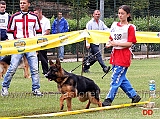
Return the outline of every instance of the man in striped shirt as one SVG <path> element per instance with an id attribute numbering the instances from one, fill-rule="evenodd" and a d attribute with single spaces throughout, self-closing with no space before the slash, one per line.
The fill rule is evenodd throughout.
<path id="1" fill-rule="evenodd" d="M 21 11 L 16 13 L 15 14 L 11 16 L 10 22 L 9 22 L 7 31 L 8 33 L 12 33 L 15 40 L 17 39 L 24 38 L 30 38 L 35 36 L 35 34 L 42 34 L 42 31 L 39 19 L 38 18 L 34 13 L 28 11 L 29 9 L 30 4 L 30 0 L 20 0 L 20 7 Z M 40 96 L 42 96 L 42 94 L 39 90 L 40 86 L 39 79 L 38 62 L 37 56 L 36 52 L 29 52 L 21 54 L 16 54 L 12 55 L 11 59 L 11 63 L 7 71 L 3 81 L 2 84 L 1 96 L 7 96 L 8 94 L 8 90 L 11 80 L 17 69 L 18 65 L 19 65 L 22 58 L 25 55 L 28 61 L 30 67 L 32 82 L 32 91 L 33 95 Z"/>

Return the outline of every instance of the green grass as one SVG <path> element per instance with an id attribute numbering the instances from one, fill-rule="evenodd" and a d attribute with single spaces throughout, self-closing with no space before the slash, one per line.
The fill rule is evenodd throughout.
<path id="1" fill-rule="evenodd" d="M 31 79 L 27 79 L 23 78 L 23 69 L 18 69 L 12 80 L 9 90 L 9 96 L 5 97 L 0 97 L 0 117 L 20 116 L 38 114 L 53 113 L 60 112 L 59 104 L 59 100 L 60 94 L 56 93 L 58 92 L 57 87 L 55 82 L 50 82 L 42 75 L 40 76 L 41 90 L 45 95 L 42 97 L 34 97 L 31 93 Z M 160 61 L 159 57 L 154 59 L 132 60 L 132 63 L 127 73 L 127 77 L 130 81 L 132 85 L 142 98 L 141 102 L 142 101 L 147 101 L 149 98 L 148 92 L 149 90 L 149 80 L 154 79 L 156 82 L 156 86 L 157 96 L 160 97 Z M 104 119 L 114 119 L 112 118 L 121 119 L 148 119 L 146 118 L 159 119 L 160 117 L 160 109 L 153 109 L 153 116 L 142 116 L 142 109 L 138 107 L 131 107 L 118 109 L 98 111 L 96 112 L 86 113 L 74 115 L 65 116 L 57 117 L 53 117 L 56 119 L 69 119 L 67 118 L 74 119 L 76 118 L 81 119 L 91 119 L 95 118 Z M 101 89 L 101 100 L 104 100 L 109 89 L 110 88 L 111 72 L 104 77 L 104 79 L 101 78 L 104 74 L 99 64 L 95 63 L 90 69 L 91 73 L 85 74 L 83 75 L 94 80 L 98 84 Z M 131 101 L 123 92 L 120 88 L 115 99 L 113 102 L 113 105 L 123 104 L 126 103 L 130 103 Z M 72 102 L 73 111 L 74 110 L 84 109 L 87 102 L 79 102 L 77 98 L 74 98 Z M 75 62 L 73 63 L 62 63 L 62 66 L 65 70 L 69 71 L 73 69 L 82 62 Z M 156 104 L 156 108 L 160 108 L 160 98 L 152 99 Z M 81 74 L 81 66 L 74 71 L 75 74 Z M 52 117 L 42 117 L 39 119 L 54 118 Z M 98 106 L 91 104 L 92 109 Z M 66 104 L 63 111 L 67 111 Z M 108 61 L 105 62 L 108 64 Z M 40 74 L 42 73 L 40 70 Z M 1 82 L 3 81 L 1 78 Z"/>

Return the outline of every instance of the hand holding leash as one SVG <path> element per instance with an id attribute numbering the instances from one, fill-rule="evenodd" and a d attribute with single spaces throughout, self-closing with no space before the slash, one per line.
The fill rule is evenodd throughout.
<path id="1" fill-rule="evenodd" d="M 109 73 L 109 72 L 114 68 L 110 69 L 110 65 L 109 67 L 108 65 L 109 69 L 102 77 L 102 79 L 103 79 L 105 75 Z"/>

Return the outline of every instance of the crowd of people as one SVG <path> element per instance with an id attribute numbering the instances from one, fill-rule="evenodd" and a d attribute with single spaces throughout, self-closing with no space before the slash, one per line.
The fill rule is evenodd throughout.
<path id="1" fill-rule="evenodd" d="M 114 99 L 116 95 L 117 91 L 119 87 L 125 92 L 130 99 L 132 99 L 132 103 L 138 103 L 141 99 L 134 89 L 131 85 L 129 81 L 126 77 L 127 70 L 130 65 L 131 61 L 131 51 L 130 47 L 136 43 L 135 33 L 136 29 L 134 25 L 130 23 L 131 19 L 130 8 L 126 5 L 121 5 L 118 10 L 118 14 L 119 22 L 113 22 L 113 23 L 110 29 L 105 25 L 103 21 L 100 20 L 100 15 L 101 15 L 99 10 L 95 10 L 93 13 L 93 17 L 86 25 L 86 30 L 103 30 L 110 31 L 110 35 L 109 40 L 106 44 L 106 48 L 113 46 L 113 48 L 111 53 L 110 64 L 112 64 L 112 69 L 113 73 L 111 79 L 111 86 L 106 98 L 102 104 L 104 106 L 110 106 Z M 20 11 L 15 13 L 11 17 L 6 13 L 5 8 L 6 10 L 6 5 L 5 1 L 0 1 L 0 31 L 1 41 L 8 40 L 8 34 L 12 34 L 14 39 L 26 38 L 30 38 L 35 36 L 44 35 L 54 34 L 68 32 L 69 30 L 69 25 L 66 19 L 62 16 L 62 12 L 58 11 L 57 16 L 51 26 L 49 19 L 44 16 L 42 10 L 41 6 L 36 6 L 32 12 L 29 9 L 31 2 L 30 0 L 20 0 Z M 15 54 L 11 55 L 10 65 L 5 75 L 2 84 L 1 96 L 6 96 L 9 94 L 8 91 L 11 81 L 16 71 L 21 60 L 24 55 L 26 56 L 30 69 L 32 81 L 32 91 L 33 95 L 39 96 L 43 95 L 40 90 L 39 61 L 41 59 L 42 68 L 44 76 L 48 71 L 48 65 L 47 50 L 42 50 L 35 52 L 29 52 L 21 54 Z M 90 43 L 90 45 L 86 40 L 86 47 L 91 53 L 94 58 L 89 64 L 84 63 L 83 70 L 84 73 L 88 73 L 91 65 L 92 66 L 97 60 L 102 68 L 103 72 L 107 73 L 110 71 L 110 67 L 105 64 L 102 58 L 99 48 L 99 44 Z M 64 46 L 60 46 L 58 49 L 58 57 L 62 62 L 64 58 Z M 0 57 L 1 59 L 4 57 Z"/>

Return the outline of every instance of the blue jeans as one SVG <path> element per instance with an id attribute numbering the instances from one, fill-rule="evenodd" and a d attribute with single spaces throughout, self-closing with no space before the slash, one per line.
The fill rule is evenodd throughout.
<path id="1" fill-rule="evenodd" d="M 32 91 L 36 90 L 34 89 L 38 89 L 40 88 L 39 79 L 38 65 L 38 61 L 36 52 L 27 52 L 29 53 L 25 53 L 26 58 L 27 58 L 28 63 L 30 67 L 31 76 L 32 80 Z M 4 81 L 2 83 L 2 87 L 7 87 L 8 89 L 12 78 L 16 71 L 21 60 L 24 55 L 24 54 L 15 54 L 11 56 L 11 60 L 10 64 L 11 63 L 8 69 L 4 78 Z"/>
<path id="2" fill-rule="evenodd" d="M 59 48 L 58 46 L 58 57 L 59 59 L 63 59 L 64 57 L 64 46 L 60 46 Z"/>
<path id="3" fill-rule="evenodd" d="M 111 78 L 112 78 L 111 84 L 110 84 L 111 86 L 108 94 L 106 98 L 106 99 L 108 98 L 112 100 L 110 101 L 113 101 L 117 92 L 119 87 L 127 94 L 129 98 L 133 98 L 136 94 L 137 95 L 136 91 L 133 89 L 129 81 L 126 77 L 126 73 L 128 69 L 127 67 L 117 66 L 113 66 L 113 73 Z"/>

